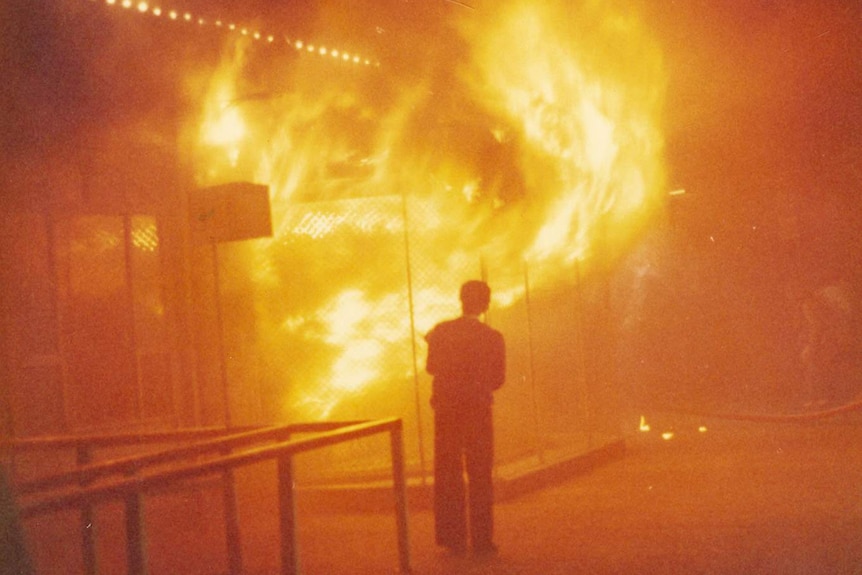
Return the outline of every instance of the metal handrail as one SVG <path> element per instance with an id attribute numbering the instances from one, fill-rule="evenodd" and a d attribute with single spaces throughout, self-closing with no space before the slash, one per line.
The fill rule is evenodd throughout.
<path id="1" fill-rule="evenodd" d="M 35 492 L 52 489 L 74 484 L 87 484 L 108 475 L 137 473 L 145 467 L 172 462 L 188 457 L 203 455 L 209 452 L 227 451 L 253 443 L 270 440 L 278 441 L 289 439 L 292 434 L 324 432 L 359 423 L 363 421 L 347 421 L 345 422 L 319 422 L 292 424 L 286 426 L 276 427 L 255 428 L 250 431 L 234 433 L 226 437 L 223 431 L 220 437 L 146 454 L 129 456 L 98 463 L 81 465 L 74 470 L 46 476 L 16 484 L 15 490 L 20 495 L 28 495 Z"/>
<path id="2" fill-rule="evenodd" d="M 57 437 L 32 437 L 0 441 L 0 449 L 9 450 L 13 453 L 26 451 L 41 450 L 120 447 L 134 444 L 155 443 L 205 439 L 258 429 L 262 426 L 244 426 L 231 428 L 219 427 L 214 427 L 147 432 L 81 435 Z"/>
<path id="3" fill-rule="evenodd" d="M 407 525 L 406 489 L 401 418 L 392 418 L 348 425 L 307 438 L 281 441 L 275 444 L 226 455 L 205 462 L 182 465 L 168 469 L 139 474 L 135 477 L 115 480 L 99 485 L 77 488 L 37 501 L 24 502 L 21 506 L 21 517 L 26 519 L 42 514 L 70 508 L 90 509 L 93 505 L 116 499 L 125 499 L 127 550 L 129 573 L 133 575 L 144 575 L 147 571 L 146 551 L 143 543 L 144 521 L 142 498 L 144 493 L 167 487 L 174 482 L 219 473 L 231 473 L 235 468 L 274 459 L 278 462 L 279 509 L 281 532 L 281 571 L 283 575 L 295 575 L 299 573 L 293 481 L 292 459 L 293 455 L 380 433 L 389 432 L 393 472 L 393 481 L 398 541 L 399 565 L 403 574 L 411 571 Z M 201 454 L 211 451 L 213 441 L 201 447 Z M 228 542 L 239 548 L 238 541 Z M 236 538 L 237 532 L 228 535 Z"/>
<path id="4" fill-rule="evenodd" d="M 77 467 L 75 471 L 68 472 L 70 480 L 92 463 L 94 450 L 98 449 L 136 445 L 207 439 L 250 430 L 260 429 L 260 425 L 228 428 L 216 427 L 186 429 L 163 431 L 143 431 L 107 434 L 96 434 L 58 437 L 46 436 L 1 441 L 0 449 L 11 456 L 13 464 L 17 453 L 39 451 L 54 451 L 66 449 L 74 449 Z M 81 512 L 83 562 L 86 575 L 96 575 L 98 571 L 96 552 L 96 531 L 93 527 L 94 523 L 94 514 L 91 506 L 86 506 Z M 225 502 L 228 518 L 226 528 L 230 541 L 238 540 L 238 525 L 233 478 L 229 473 L 225 475 Z M 241 551 L 238 547 L 229 549 L 231 560 L 231 573 L 241 572 Z M 38 481 L 32 488 L 17 482 L 17 491 L 28 493 L 40 488 L 46 488 L 51 484 Z M 56 481 L 57 476 L 42 478 L 47 481 Z M 87 481 L 85 474 L 80 485 L 86 485 Z"/>

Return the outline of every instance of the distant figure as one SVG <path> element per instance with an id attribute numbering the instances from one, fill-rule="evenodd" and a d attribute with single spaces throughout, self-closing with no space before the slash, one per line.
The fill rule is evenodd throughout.
<path id="1" fill-rule="evenodd" d="M 436 543 L 458 555 L 467 550 L 469 516 L 469 541 L 475 554 L 491 554 L 497 552 L 493 540 L 493 442 L 492 393 L 503 385 L 505 378 L 505 343 L 501 333 L 481 322 L 479 317 L 487 311 L 490 300 L 490 288 L 485 282 L 473 280 L 463 284 L 460 291 L 462 314 L 459 318 L 441 322 L 425 337 L 428 343 L 427 372 L 434 376 L 431 401 L 435 414 L 435 441 L 434 509 Z M 468 477 L 468 496 L 465 500 L 464 469 Z"/>
<path id="2" fill-rule="evenodd" d="M 805 326 L 803 349 L 801 357 L 805 371 L 806 390 L 809 401 L 807 405 L 811 407 L 834 406 L 851 399 L 857 391 L 853 383 L 854 346 L 855 342 L 852 326 L 854 313 L 851 303 L 852 299 L 848 282 L 838 282 L 826 286 L 810 294 L 802 303 L 802 310 Z"/>

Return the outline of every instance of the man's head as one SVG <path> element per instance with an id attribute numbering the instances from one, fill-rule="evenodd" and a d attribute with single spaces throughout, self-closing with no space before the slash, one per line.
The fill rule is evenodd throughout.
<path id="1" fill-rule="evenodd" d="M 466 315 L 479 315 L 485 312 L 488 308 L 490 301 L 490 289 L 487 283 L 477 280 L 466 281 L 461 287 L 460 292 L 460 298 L 462 305 L 462 312 Z"/>

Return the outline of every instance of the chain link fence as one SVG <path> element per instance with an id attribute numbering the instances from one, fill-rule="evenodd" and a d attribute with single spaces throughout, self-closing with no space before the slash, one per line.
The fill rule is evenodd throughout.
<path id="1" fill-rule="evenodd" d="M 274 238 L 224 245 L 219 262 L 225 322 L 226 354 L 232 408 L 241 411 L 234 422 L 288 422 L 365 419 L 394 416 L 404 419 L 408 471 L 413 475 L 429 475 L 433 458 L 433 418 L 429 403 L 432 378 L 424 370 L 427 348 L 424 337 L 435 323 L 459 315 L 458 286 L 467 279 L 483 278 L 491 285 L 494 299 L 486 320 L 506 337 L 508 364 L 506 384 L 495 395 L 497 472 L 583 453 L 620 437 L 620 422 L 605 333 L 609 328 L 607 282 L 596 272 L 574 268 L 564 271 L 533 268 L 522 260 L 510 261 L 462 245 L 453 237 L 441 238 L 435 230 L 432 209 L 420 199 L 396 195 L 291 205 L 281 213 L 274 213 Z M 386 451 L 372 441 L 346 445 L 315 456 L 303 466 L 308 480 L 326 481 L 377 477 L 387 467 Z M 531 277 L 556 278 L 532 285 Z"/>

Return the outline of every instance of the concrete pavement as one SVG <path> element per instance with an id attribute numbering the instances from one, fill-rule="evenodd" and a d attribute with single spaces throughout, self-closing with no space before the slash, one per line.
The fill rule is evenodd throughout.
<path id="1" fill-rule="evenodd" d="M 820 420 L 796 422 L 745 422 L 674 416 L 659 417 L 650 432 L 633 434 L 626 442 L 626 454 L 594 469 L 537 491 L 504 500 L 496 508 L 496 539 L 501 551 L 493 558 L 450 557 L 433 545 L 433 520 L 427 508 L 410 511 L 411 564 L 416 575 L 459 574 L 772 574 L 827 575 L 862 574 L 862 417 L 856 412 Z M 394 518 L 391 513 L 326 514 L 300 505 L 300 558 L 305 575 L 398 573 Z M 666 440 L 660 434 L 673 428 L 674 438 Z"/>

